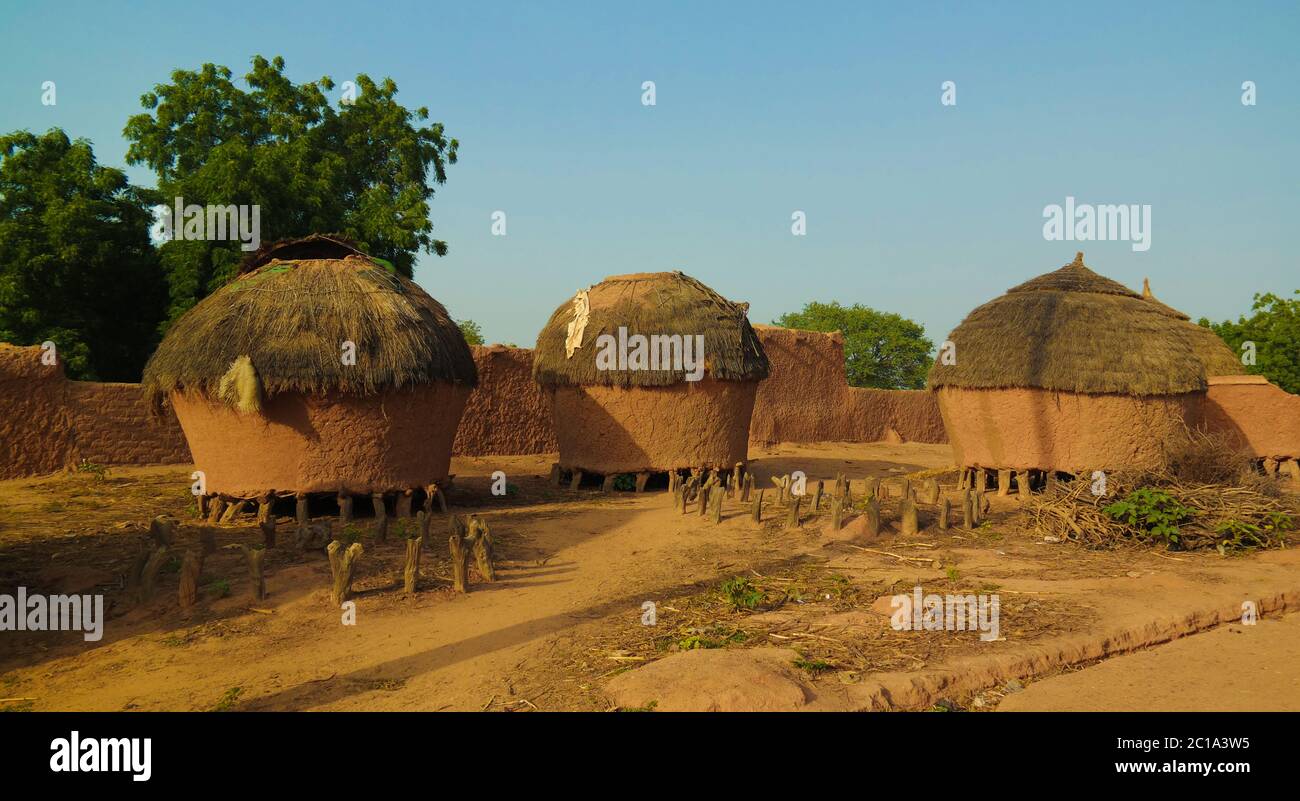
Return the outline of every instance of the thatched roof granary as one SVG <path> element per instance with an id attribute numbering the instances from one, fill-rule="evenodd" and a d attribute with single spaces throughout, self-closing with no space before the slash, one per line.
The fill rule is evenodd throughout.
<path id="1" fill-rule="evenodd" d="M 1166 442 L 1188 422 L 1196 422 L 1207 383 L 1207 357 L 1223 370 L 1221 352 L 1182 315 L 1088 269 L 1080 253 L 1071 264 L 1026 282 L 972 311 L 948 338 L 955 347 L 955 365 L 936 361 L 927 383 L 936 392 L 958 466 L 1003 469 L 1077 472 L 1158 465 Z"/>
<path id="2" fill-rule="evenodd" d="M 232 280 L 184 314 L 172 326 L 145 368 L 144 388 L 156 408 L 166 399 L 175 409 L 209 493 L 238 497 L 311 492 L 378 493 L 422 487 L 447 477 L 452 441 L 467 398 L 476 382 L 475 363 L 462 334 L 443 307 L 415 283 L 396 274 L 388 263 L 370 257 L 343 238 L 316 235 L 266 246 L 248 258 Z"/>
<path id="3" fill-rule="evenodd" d="M 611 276 L 559 306 L 538 336 L 534 360 L 534 376 L 550 396 L 562 468 L 608 475 L 700 467 L 729 468 L 747 459 L 748 433 L 757 383 L 767 376 L 770 365 L 747 318 L 748 304 L 730 302 L 697 280 L 678 271 Z M 690 361 L 701 356 L 696 343 L 703 343 L 702 362 L 692 371 Z M 612 365 L 607 359 L 624 355 L 629 358 Z M 682 352 L 681 362 L 669 357 Z"/>

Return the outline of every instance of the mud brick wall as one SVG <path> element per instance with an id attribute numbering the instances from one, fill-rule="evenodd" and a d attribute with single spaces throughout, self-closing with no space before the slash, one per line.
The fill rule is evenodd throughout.
<path id="1" fill-rule="evenodd" d="M 101 383 L 69 381 L 67 385 L 69 407 L 75 434 L 75 459 L 108 465 L 172 464 L 190 462 L 191 456 L 180 426 L 169 407 L 161 419 L 151 417 L 143 400 L 140 385 L 127 383 Z"/>
<path id="2" fill-rule="evenodd" d="M 759 325 L 754 326 L 771 364 L 770 378 L 760 383 L 750 430 L 751 444 L 787 442 L 852 441 L 867 442 L 884 440 L 941 443 L 948 441 L 938 406 L 932 393 L 924 391 L 862 389 L 848 386 L 845 373 L 842 335 L 831 334 Z"/>
<path id="3" fill-rule="evenodd" d="M 549 403 L 540 387 L 532 378 L 532 350 L 494 345 L 472 347 L 478 373 L 478 386 L 468 400 L 453 446 L 454 455 L 511 455 L 553 452 L 558 450 Z"/>
<path id="4" fill-rule="evenodd" d="M 122 465 L 187 463 L 191 458 L 178 422 L 170 413 L 160 419 L 150 417 L 138 384 L 105 384 L 67 380 L 60 365 L 42 365 L 40 347 L 18 347 L 0 343 L 0 479 L 46 474 L 71 467 L 84 460 L 105 465 Z"/>

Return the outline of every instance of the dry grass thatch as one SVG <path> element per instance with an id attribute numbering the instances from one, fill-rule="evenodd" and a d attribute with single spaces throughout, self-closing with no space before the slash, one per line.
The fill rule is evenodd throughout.
<path id="1" fill-rule="evenodd" d="M 928 378 L 928 387 L 1010 388 L 1027 387 L 1090 394 L 1115 393 L 1139 396 L 1178 394 L 1206 389 L 1206 369 L 1185 327 L 1192 325 L 1175 317 L 1116 282 L 1094 273 L 1083 264 L 1081 252 L 1073 263 L 1029 281 L 972 311 L 949 337 L 956 347 L 956 365 L 934 364 Z"/>
<path id="2" fill-rule="evenodd" d="M 596 340 L 602 333 L 617 337 L 620 326 L 627 329 L 628 334 L 704 336 L 705 375 L 715 379 L 737 381 L 760 380 L 768 376 L 769 362 L 747 316 L 748 304 L 730 302 L 697 280 L 678 271 L 611 276 L 588 290 L 590 313 L 579 347 L 571 357 L 566 354 L 565 341 L 574 312 L 572 300 L 560 305 L 538 336 L 534 359 L 533 377 L 542 385 L 572 385 L 663 386 L 683 381 L 686 370 L 598 370 L 596 363 Z"/>
<path id="3" fill-rule="evenodd" d="M 167 392 L 192 390 L 248 411 L 256 410 L 260 396 L 291 392 L 318 394 L 333 392 L 361 395 L 441 381 L 475 386 L 477 373 L 470 349 L 443 306 L 416 285 L 345 243 L 318 236 L 263 252 L 252 266 L 175 321 L 145 368 L 143 384 L 148 398 L 156 409 Z M 344 342 L 355 343 L 355 364 L 344 364 Z M 286 259 L 284 255 L 310 254 L 312 258 Z"/>
<path id="4" fill-rule="evenodd" d="M 1144 279 L 1142 298 L 1167 315 L 1179 321 L 1179 329 L 1187 338 L 1190 346 L 1205 368 L 1206 376 L 1242 375 L 1246 373 L 1244 367 L 1225 342 L 1210 329 L 1191 322 L 1188 315 L 1161 302 L 1153 294 L 1148 280 Z"/>

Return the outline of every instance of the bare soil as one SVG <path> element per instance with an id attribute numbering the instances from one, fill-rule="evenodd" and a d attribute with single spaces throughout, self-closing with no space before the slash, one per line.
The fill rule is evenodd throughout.
<path id="1" fill-rule="evenodd" d="M 105 477 L 79 473 L 0 482 L 0 592 L 104 593 L 109 614 L 102 642 L 88 643 L 77 633 L 0 632 L 0 710 L 602 710 L 616 708 L 748 708 L 744 688 L 717 689 L 713 697 L 679 690 L 705 650 L 766 666 L 779 648 L 791 709 L 993 708 L 1012 677 L 1030 678 L 1215 627 L 1245 599 L 1259 599 L 1267 617 L 1300 603 L 1300 560 L 1292 550 L 1234 557 L 1135 550 L 1103 552 L 1039 540 L 1020 528 L 1015 498 L 993 498 L 991 523 L 979 529 L 936 530 L 933 507 L 922 505 L 919 534 L 897 534 L 897 491 L 885 507 L 886 531 L 869 543 L 853 527 L 832 535 L 825 510 L 787 530 L 784 509 L 769 500 L 762 525 L 737 500 L 726 500 L 722 524 L 673 510 L 668 494 L 555 489 L 545 480 L 555 456 L 455 459 L 452 511 L 484 515 L 497 541 L 498 581 L 488 584 L 475 573 L 466 596 L 452 592 L 446 548 L 426 550 L 419 592 L 408 598 L 402 591 L 403 544 L 392 528 L 384 544 L 368 538 L 369 519 L 358 519 L 365 549 L 356 573 L 356 625 L 346 625 L 329 598 L 329 569 L 323 553 L 294 550 L 291 518 L 280 518 L 278 546 L 267 555 L 268 599 L 254 603 L 240 552 L 220 549 L 205 562 L 200 604 L 183 612 L 176 599 L 180 555 L 197 541 L 188 467 L 112 468 Z M 827 443 L 751 450 L 751 468 L 772 497 L 770 477 L 801 469 L 813 484 L 844 472 L 860 487 L 862 478 L 940 475 L 951 486 L 951 451 L 944 445 Z M 936 593 L 996 593 L 1002 598 L 1000 641 L 984 643 L 974 631 L 894 632 L 878 599 L 919 585 Z M 171 513 L 183 523 L 157 599 L 146 606 L 131 600 L 124 578 L 151 517 Z M 218 545 L 261 541 L 251 518 L 218 530 Z M 739 577 L 754 591 L 752 608 L 728 602 L 719 587 Z M 511 489 L 504 498 L 490 494 L 491 473 L 507 474 Z M 643 625 L 646 601 L 655 603 L 656 625 Z"/>

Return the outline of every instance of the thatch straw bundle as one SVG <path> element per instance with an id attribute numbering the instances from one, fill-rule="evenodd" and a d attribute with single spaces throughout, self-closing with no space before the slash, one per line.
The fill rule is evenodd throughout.
<path id="1" fill-rule="evenodd" d="M 990 389 L 1027 387 L 1087 394 L 1115 393 L 1139 396 L 1179 394 L 1206 389 L 1206 369 L 1193 344 L 1185 318 L 1181 320 L 1118 283 L 1093 272 L 1084 265 L 1081 252 L 1071 264 L 1024 283 L 972 311 L 949 337 L 956 347 L 956 364 L 935 363 L 927 382 L 932 389 L 947 386 Z"/>
<path id="2" fill-rule="evenodd" d="M 266 246 L 244 263 L 238 276 L 183 315 L 172 326 L 145 368 L 143 384 L 148 398 L 156 409 L 167 392 L 195 391 L 248 412 L 259 409 L 262 397 L 285 393 L 366 395 L 441 381 L 472 387 L 476 382 L 475 363 L 463 336 L 442 305 L 413 283 L 339 238 L 317 236 Z M 355 361 L 347 360 L 344 343 L 355 344 Z"/>
<path id="3" fill-rule="evenodd" d="M 1243 365 L 1224 341 L 1210 329 L 1191 322 L 1188 315 L 1161 302 L 1151 292 L 1149 281 L 1144 279 L 1142 297 L 1161 311 L 1178 321 L 1180 330 L 1187 339 L 1190 346 L 1204 366 L 1206 376 L 1242 375 L 1246 373 Z"/>
<path id="4" fill-rule="evenodd" d="M 584 311 L 569 300 L 559 307 L 539 334 L 534 357 L 534 378 L 544 386 L 569 385 L 664 386 L 684 381 L 686 369 L 633 370 L 599 370 L 596 362 L 596 340 L 602 333 L 617 337 L 622 326 L 629 335 L 704 336 L 705 374 L 710 378 L 728 381 L 756 381 L 768 377 L 769 362 L 747 318 L 748 304 L 729 301 L 697 280 L 678 271 L 611 276 L 587 290 L 586 319 L 579 346 L 570 356 L 565 344 L 570 332 L 569 324 Z"/>

